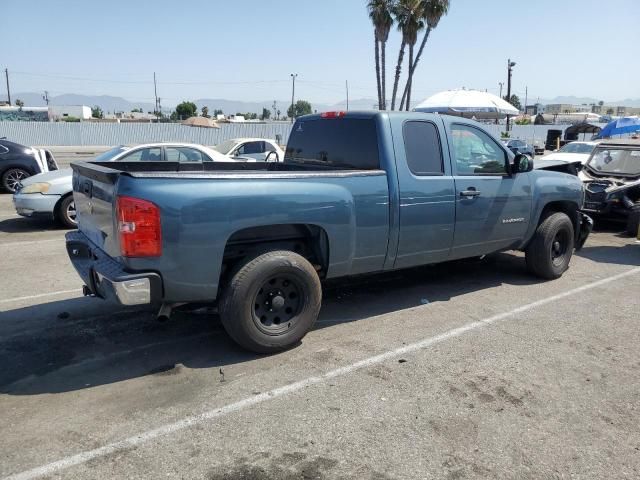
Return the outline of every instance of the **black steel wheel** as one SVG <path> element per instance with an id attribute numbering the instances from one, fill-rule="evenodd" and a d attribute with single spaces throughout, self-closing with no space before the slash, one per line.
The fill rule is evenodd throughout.
<path id="1" fill-rule="evenodd" d="M 558 212 L 545 217 L 539 224 L 533 237 L 525 251 L 526 264 L 530 272 L 542 278 L 549 279 L 559 278 L 568 268 L 573 252 L 575 239 L 573 225 L 570 218 L 564 213 Z"/>
<path id="2" fill-rule="evenodd" d="M 296 345 L 312 327 L 316 320 L 320 309 L 322 292 L 318 274 L 308 260 L 296 253 L 289 251 L 281 250 L 258 254 L 237 267 L 231 275 L 228 284 L 223 287 L 219 307 L 222 322 L 226 330 L 233 339 L 244 348 L 260 353 L 269 353 L 279 351 Z"/>
<path id="3" fill-rule="evenodd" d="M 19 168 L 9 168 L 2 176 L 2 184 L 3 188 L 11 193 L 15 193 L 21 181 L 26 178 L 30 176 L 29 172 L 23 169 Z"/>

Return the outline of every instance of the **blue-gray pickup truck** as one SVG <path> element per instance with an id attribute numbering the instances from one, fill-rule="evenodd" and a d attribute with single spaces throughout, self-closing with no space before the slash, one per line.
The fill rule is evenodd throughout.
<path id="1" fill-rule="evenodd" d="M 581 247 L 590 231 L 592 220 L 581 212 L 584 186 L 576 176 L 534 169 L 530 157 L 514 155 L 477 123 L 456 117 L 420 113 L 368 112 L 331 112 L 300 117 L 293 126 L 283 162 L 231 163 L 223 162 L 73 163 L 73 185 L 79 230 L 67 234 L 67 253 L 85 283 L 84 294 L 115 299 L 125 305 L 155 304 L 164 317 L 177 305 L 216 303 L 226 330 L 241 345 L 256 352 L 272 352 L 295 345 L 312 327 L 320 311 L 323 279 L 407 268 L 507 250 L 524 250 L 529 271 L 545 280 L 559 277 L 568 267 L 574 249 Z"/>

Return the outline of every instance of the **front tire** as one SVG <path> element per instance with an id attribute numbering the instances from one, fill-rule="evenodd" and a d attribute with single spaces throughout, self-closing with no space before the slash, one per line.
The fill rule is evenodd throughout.
<path id="1" fill-rule="evenodd" d="M 573 253 L 575 240 L 573 224 L 567 214 L 558 212 L 548 216 L 539 224 L 534 235 L 525 252 L 527 268 L 532 273 L 544 279 L 555 279 L 560 277 L 568 268 Z"/>
<path id="2" fill-rule="evenodd" d="M 631 236 L 634 237 L 638 236 L 640 225 L 640 208 L 633 208 L 629 213 L 627 220 L 626 229 L 627 233 Z"/>
<path id="3" fill-rule="evenodd" d="M 320 280 L 313 266 L 303 257 L 291 251 L 272 251 L 255 256 L 237 269 L 232 275 L 229 283 L 222 293 L 219 310 L 224 328 L 233 339 L 244 348 L 259 353 L 272 353 L 289 348 L 297 344 L 313 326 L 319 314 L 322 294 Z"/>
<path id="4" fill-rule="evenodd" d="M 56 213 L 56 217 L 60 224 L 65 227 L 70 229 L 77 228 L 76 212 L 74 199 L 72 195 L 68 195 L 62 199 L 58 205 Z"/>

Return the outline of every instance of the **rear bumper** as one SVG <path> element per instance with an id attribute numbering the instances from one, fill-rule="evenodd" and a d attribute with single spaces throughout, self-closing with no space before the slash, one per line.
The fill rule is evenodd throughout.
<path id="1" fill-rule="evenodd" d="M 59 195 L 48 195 L 37 193 L 24 194 L 16 193 L 13 197 L 13 202 L 17 213 L 22 216 L 29 217 L 41 214 L 47 214 L 53 216 L 56 204 L 60 200 L 61 196 Z"/>
<path id="2" fill-rule="evenodd" d="M 66 234 L 66 246 L 69 257 L 74 267 L 85 283 L 89 293 L 104 299 L 114 300 L 123 305 L 140 305 L 161 303 L 162 297 L 162 281 L 160 275 L 154 272 L 127 272 L 122 265 L 110 257 L 91 242 L 82 232 L 74 231 Z"/>

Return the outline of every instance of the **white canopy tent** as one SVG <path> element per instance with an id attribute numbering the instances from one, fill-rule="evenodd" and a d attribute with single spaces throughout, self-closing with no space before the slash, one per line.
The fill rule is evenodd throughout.
<path id="1" fill-rule="evenodd" d="M 458 89 L 440 92 L 428 98 L 414 108 L 413 110 L 417 112 L 440 113 L 461 116 L 468 118 L 474 118 L 479 120 L 486 119 L 500 119 L 504 118 L 508 115 L 513 116 L 519 115 L 519 111 L 506 101 L 491 93 L 475 90 Z"/>

